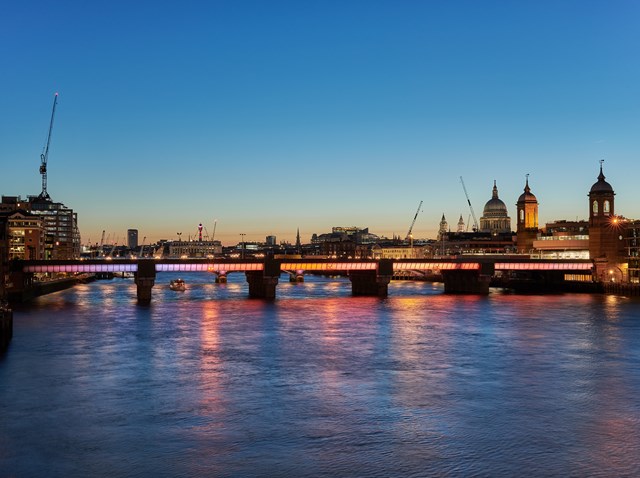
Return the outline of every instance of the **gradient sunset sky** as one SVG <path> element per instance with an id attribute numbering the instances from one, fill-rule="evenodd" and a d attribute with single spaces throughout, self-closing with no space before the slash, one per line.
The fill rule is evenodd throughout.
<path id="1" fill-rule="evenodd" d="M 299 1 L 155 2 L 7 1 L 0 9 L 0 113 L 0 194 L 34 196 L 41 190 L 40 155 L 46 140 L 54 92 L 59 98 L 49 158 L 48 191 L 52 198 L 78 211 L 82 242 L 98 242 L 102 230 L 123 241 L 127 228 L 137 228 L 148 242 L 196 234 L 200 221 L 210 230 L 217 218 L 216 238 L 227 244 L 273 236 L 293 241 L 298 227 L 303 241 L 334 226 L 359 226 L 381 235 L 406 234 L 419 202 L 425 201 L 413 231 L 416 238 L 434 238 L 443 212 L 453 229 L 461 213 L 466 222 L 470 213 L 459 178 L 463 176 L 478 218 L 490 197 L 494 179 L 515 225 L 515 202 L 523 190 L 526 173 L 540 204 L 540 222 L 588 217 L 587 192 L 598 176 L 599 160 L 605 158 L 604 173 L 616 192 L 616 213 L 639 219 L 638 180 L 640 173 L 640 1 Z"/>

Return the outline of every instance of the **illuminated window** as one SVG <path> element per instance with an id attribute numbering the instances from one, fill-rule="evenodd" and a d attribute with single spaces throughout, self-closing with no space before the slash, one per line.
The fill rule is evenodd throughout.
<path id="1" fill-rule="evenodd" d="M 523 223 L 524 221 L 524 211 L 522 208 L 520 211 L 520 222 Z"/>
<path id="2" fill-rule="evenodd" d="M 596 216 L 598 215 L 598 203 L 594 199 L 592 207 L 593 215 Z"/>
<path id="3" fill-rule="evenodd" d="M 610 202 L 607 200 L 605 200 L 603 204 L 603 214 L 605 215 L 609 215 L 610 211 Z"/>

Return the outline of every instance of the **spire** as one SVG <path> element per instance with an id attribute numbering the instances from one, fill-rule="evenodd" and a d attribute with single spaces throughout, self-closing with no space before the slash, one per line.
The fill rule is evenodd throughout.
<path id="1" fill-rule="evenodd" d="M 494 184 L 493 188 L 492 197 L 494 199 L 498 199 L 498 191 L 496 183 L 496 180 L 494 180 Z"/>
<path id="2" fill-rule="evenodd" d="M 299 228 L 297 229 L 296 242 L 296 250 L 299 252 L 301 249 L 301 244 Z"/>
<path id="3" fill-rule="evenodd" d="M 526 176 L 526 184 L 524 189 L 525 193 L 529 193 L 530 192 L 530 188 L 528 182 L 529 173 L 527 173 Z"/>
<path id="4" fill-rule="evenodd" d="M 603 167 L 604 159 L 601 159 L 600 162 L 600 172 L 598 178 L 599 181 L 601 181 L 605 180 L 605 177 L 603 173 Z"/>

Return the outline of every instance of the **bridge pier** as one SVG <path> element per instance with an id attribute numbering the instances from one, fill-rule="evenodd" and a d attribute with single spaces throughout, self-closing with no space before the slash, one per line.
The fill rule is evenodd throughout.
<path id="1" fill-rule="evenodd" d="M 383 259 L 379 261 L 377 270 L 353 270 L 349 272 L 349 278 L 352 284 L 352 296 L 374 296 L 385 299 L 388 295 L 388 284 L 390 283 L 393 273 L 393 262 L 387 259 Z"/>
<path id="2" fill-rule="evenodd" d="M 276 289 L 281 271 L 280 270 L 280 262 L 272 259 L 267 259 L 264 264 L 264 269 L 261 271 L 246 271 L 245 275 L 249 286 L 249 298 L 258 298 L 272 300 L 276 298 Z"/>
<path id="3" fill-rule="evenodd" d="M 444 289 L 445 293 L 456 294 L 480 294 L 485 295 L 489 293 L 489 284 L 491 279 L 491 275 L 481 274 L 479 270 L 442 270 L 444 285 Z"/>
<path id="4" fill-rule="evenodd" d="M 151 292 L 155 282 L 156 275 L 155 262 L 152 260 L 140 260 L 138 263 L 138 270 L 134 274 L 135 281 L 137 288 L 137 295 L 138 303 L 142 305 L 148 305 L 151 300 Z"/>

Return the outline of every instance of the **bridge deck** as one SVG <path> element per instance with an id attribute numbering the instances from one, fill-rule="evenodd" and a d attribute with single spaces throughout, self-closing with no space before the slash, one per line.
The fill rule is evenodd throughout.
<path id="1" fill-rule="evenodd" d="M 166 259 L 162 260 L 142 259 L 119 259 L 117 260 L 80 260 L 58 261 L 21 261 L 23 272 L 34 273 L 54 272 L 81 273 L 116 272 L 137 272 L 139 262 L 154 261 L 156 272 L 210 272 L 221 273 L 265 270 L 265 261 L 255 261 L 188 259 Z M 428 271 L 459 270 L 480 270 L 483 264 L 492 263 L 496 271 L 524 271 L 529 270 L 552 271 L 591 271 L 593 266 L 592 261 L 542 260 L 504 260 L 470 259 L 460 259 L 390 260 L 393 264 L 393 271 L 419 270 Z M 285 271 L 299 271 L 338 272 L 364 270 L 377 270 L 380 261 L 372 260 L 338 260 L 306 258 L 306 259 L 280 261 L 280 270 Z"/>

